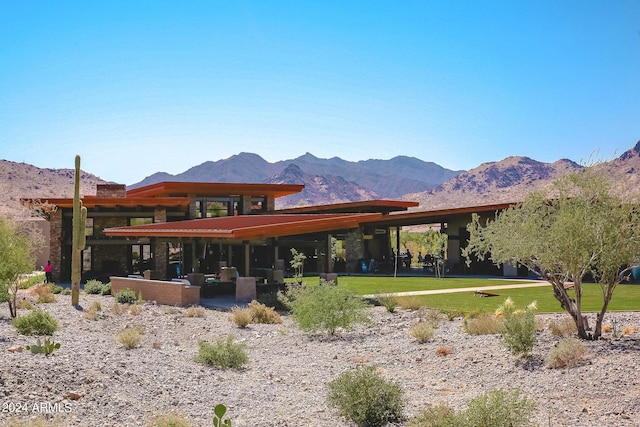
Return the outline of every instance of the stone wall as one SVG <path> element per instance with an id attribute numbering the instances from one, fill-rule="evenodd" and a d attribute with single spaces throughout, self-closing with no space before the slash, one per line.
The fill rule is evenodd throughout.
<path id="1" fill-rule="evenodd" d="M 97 194 L 96 192 L 97 197 L 106 198 L 122 198 L 126 197 L 126 186 L 122 184 L 98 184 L 97 187 Z"/>
<path id="2" fill-rule="evenodd" d="M 141 294 L 141 298 L 146 301 L 154 301 L 159 304 L 186 306 L 191 305 L 199 304 L 200 300 L 200 286 L 191 286 L 187 280 L 175 281 L 169 281 L 149 280 L 142 278 L 116 277 L 110 277 L 111 285 L 111 294 L 114 296 L 119 292 L 125 289 L 132 289 L 137 295 Z"/>

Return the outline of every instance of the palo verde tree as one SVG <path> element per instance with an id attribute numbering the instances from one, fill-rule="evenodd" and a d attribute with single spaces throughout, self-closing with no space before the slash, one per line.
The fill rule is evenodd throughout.
<path id="1" fill-rule="evenodd" d="M 487 257 L 497 265 L 509 262 L 522 265 L 552 285 L 554 296 L 575 321 L 579 336 L 584 339 L 598 339 L 601 335 L 602 323 L 616 285 L 629 275 L 630 268 L 640 253 L 640 215 L 636 204 L 615 195 L 607 178 L 595 165 L 556 180 L 550 190 L 530 193 L 522 203 L 497 213 L 494 219 L 482 224 L 478 215 L 474 215 L 472 221 L 467 228 L 470 234 L 469 245 L 462 251 L 470 264 L 472 254 L 482 260 Z M 596 317 L 595 328 L 590 332 L 587 318 L 582 312 L 583 278 L 590 273 L 598 283 L 602 292 L 603 301 L 602 306 Z M 572 288 L 565 286 L 565 282 L 572 282 Z"/>
<path id="2" fill-rule="evenodd" d="M 18 221 L 0 217 L 0 302 L 8 302 L 9 306 L 10 316 L 14 319 L 17 315 L 16 304 L 19 281 L 21 274 L 30 273 L 34 270 L 35 251 L 37 246 L 37 236 L 34 235 L 34 230 L 28 227 L 29 224 L 23 221 Z"/>

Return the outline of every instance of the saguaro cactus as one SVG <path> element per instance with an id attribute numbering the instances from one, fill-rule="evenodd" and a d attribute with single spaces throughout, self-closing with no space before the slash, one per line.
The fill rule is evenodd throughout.
<path id="1" fill-rule="evenodd" d="M 75 173 L 74 196 L 72 226 L 73 224 L 72 237 L 72 269 L 71 273 L 72 289 L 72 296 L 71 300 L 73 306 L 79 306 L 79 301 L 81 274 L 81 251 L 86 247 L 85 224 L 86 226 L 87 209 L 82 204 L 80 197 L 80 156 L 76 154 L 75 161 Z"/>

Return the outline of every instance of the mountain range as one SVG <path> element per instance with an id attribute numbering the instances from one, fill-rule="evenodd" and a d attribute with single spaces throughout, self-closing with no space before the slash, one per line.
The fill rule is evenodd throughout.
<path id="1" fill-rule="evenodd" d="M 528 192 L 550 185 L 555 178 L 584 167 L 566 158 L 550 163 L 540 162 L 526 157 L 512 156 L 499 161 L 484 163 L 468 171 L 446 169 L 436 164 L 401 155 L 388 160 L 368 160 L 353 162 L 338 158 L 320 159 L 309 153 L 295 159 L 270 163 L 253 153 L 241 153 L 223 160 L 206 162 L 175 175 L 158 172 L 127 188 L 134 188 L 163 181 L 180 181 L 305 184 L 304 192 L 278 199 L 276 208 L 378 199 L 400 199 L 420 202 L 419 210 L 468 206 L 521 201 Z M 19 198 L 73 197 L 73 171 L 69 169 L 45 169 L 27 164 L 0 160 L 0 213 L 20 211 Z M 617 189 L 626 194 L 640 194 L 640 142 L 617 158 L 597 164 L 617 183 Z M 84 171 L 81 177 L 83 194 L 95 194 L 96 184 L 108 182 Z"/>

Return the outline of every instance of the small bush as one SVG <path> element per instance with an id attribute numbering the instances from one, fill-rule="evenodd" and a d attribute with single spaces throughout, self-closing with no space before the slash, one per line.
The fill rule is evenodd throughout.
<path id="1" fill-rule="evenodd" d="M 491 314 L 483 313 L 474 318 L 465 318 L 463 325 L 464 330 L 469 334 L 474 335 L 487 335 L 500 333 L 502 326 L 502 320 Z"/>
<path id="2" fill-rule="evenodd" d="M 154 418 L 151 424 L 152 427 L 192 427 L 193 425 L 186 418 L 181 415 L 174 413 L 158 416 Z"/>
<path id="3" fill-rule="evenodd" d="M 586 352 L 585 346 L 579 339 L 573 338 L 569 338 L 561 341 L 551 350 L 547 358 L 547 366 L 551 368 L 568 367 L 577 365 L 584 356 Z"/>
<path id="4" fill-rule="evenodd" d="M 16 301 L 16 308 L 19 309 L 33 310 L 33 306 L 32 304 L 29 300 L 23 299 Z"/>
<path id="5" fill-rule="evenodd" d="M 115 303 L 111 308 L 111 312 L 116 315 L 121 315 L 127 312 L 127 311 L 126 307 L 122 304 L 118 303 Z"/>
<path id="6" fill-rule="evenodd" d="M 62 295 L 71 295 L 71 289 L 67 288 L 65 288 L 59 293 Z"/>
<path id="7" fill-rule="evenodd" d="M 118 303 L 125 304 L 134 304 L 137 300 L 136 293 L 132 290 L 127 288 L 120 291 L 115 295 L 115 299 Z"/>
<path id="8" fill-rule="evenodd" d="M 37 284 L 41 284 L 46 280 L 46 276 L 43 272 L 43 274 L 39 274 L 34 276 L 29 277 L 25 280 L 21 280 L 18 286 L 19 289 L 27 289 Z"/>
<path id="9" fill-rule="evenodd" d="M 142 339 L 143 333 L 142 329 L 139 327 L 126 327 L 117 334 L 117 339 L 125 348 L 130 349 L 137 347 L 140 345 Z"/>
<path id="10" fill-rule="evenodd" d="M 465 411 L 458 415 L 458 425 L 463 426 L 476 426 L 509 427 L 527 426 L 531 425 L 530 420 L 535 410 L 535 403 L 525 397 L 520 398 L 520 393 L 518 389 L 512 392 L 506 392 L 501 389 L 496 389 L 491 392 L 479 396 L 470 401 Z"/>
<path id="11" fill-rule="evenodd" d="M 564 317 L 563 319 L 557 322 L 553 321 L 549 323 L 549 330 L 554 336 L 567 337 L 577 334 L 577 329 L 576 325 L 574 321 L 571 317 Z"/>
<path id="12" fill-rule="evenodd" d="M 409 421 L 406 427 L 460 427 L 454 410 L 445 404 L 438 404 L 426 408 Z"/>
<path id="13" fill-rule="evenodd" d="M 20 334 L 27 335 L 52 335 L 59 327 L 56 319 L 48 313 L 40 309 L 36 309 L 26 315 L 14 318 L 12 322 Z"/>
<path id="14" fill-rule="evenodd" d="M 418 310 L 425 306 L 422 297 L 415 295 L 417 296 L 406 296 L 396 297 L 396 301 L 399 306 L 404 309 L 414 311 Z"/>
<path id="15" fill-rule="evenodd" d="M 396 309 L 398 305 L 397 299 L 395 297 L 391 296 L 386 296 L 384 297 L 379 297 L 377 300 L 380 305 L 386 308 L 387 311 L 391 313 L 395 312 Z"/>
<path id="16" fill-rule="evenodd" d="M 246 352 L 246 344 L 242 343 L 233 343 L 234 337 L 230 335 L 225 339 L 219 337 L 215 344 L 202 341 L 199 342 L 199 348 L 198 353 L 193 360 L 204 364 L 221 368 L 230 368 L 239 369 L 250 361 Z"/>
<path id="17" fill-rule="evenodd" d="M 243 328 L 247 327 L 248 325 L 252 323 L 253 319 L 251 310 L 248 308 L 242 308 L 237 306 L 232 308 L 231 313 L 230 320 L 238 326 L 238 327 Z"/>
<path id="18" fill-rule="evenodd" d="M 204 318 L 206 315 L 206 310 L 202 307 L 191 306 L 186 310 L 185 315 L 187 317 L 197 317 Z"/>
<path id="19" fill-rule="evenodd" d="M 96 295 L 100 294 L 102 290 L 103 284 L 101 281 L 94 279 L 90 280 L 88 280 L 84 286 L 84 290 L 86 294 L 92 294 Z"/>
<path id="20" fill-rule="evenodd" d="M 41 293 L 38 298 L 37 303 L 41 304 L 52 303 L 56 302 L 56 300 L 55 296 L 51 293 Z"/>
<path id="21" fill-rule="evenodd" d="M 282 322 L 281 316 L 276 312 L 274 308 L 265 305 L 254 300 L 248 306 L 252 316 L 252 322 L 262 324 L 281 324 Z"/>
<path id="22" fill-rule="evenodd" d="M 368 305 L 360 298 L 355 295 L 343 284 L 333 284 L 322 279 L 319 283 L 305 283 L 299 286 L 289 288 L 285 294 L 280 294 L 283 303 L 291 309 L 294 320 L 300 329 L 312 333 L 324 331 L 333 336 L 339 327 L 346 330 L 353 328 L 355 324 L 371 322 L 367 311 Z"/>
<path id="23" fill-rule="evenodd" d="M 338 413 L 359 426 L 367 426 L 376 427 L 399 421 L 404 418 L 404 392 L 399 383 L 384 379 L 373 366 L 366 366 L 342 373 L 335 379 L 328 383 L 328 393 L 327 398 L 329 405 L 337 409 Z"/>
<path id="24" fill-rule="evenodd" d="M 56 294 L 60 294 L 63 290 L 64 289 L 60 286 L 55 284 L 52 284 L 51 287 L 51 293 Z"/>
<path id="25" fill-rule="evenodd" d="M 530 304 L 525 310 L 516 310 L 514 305 L 509 297 L 505 302 L 499 309 L 503 314 L 503 328 L 501 332 L 503 340 L 513 355 L 525 358 L 530 357 L 535 341 L 535 337 L 536 329 L 534 312 L 535 308 L 535 303 Z"/>
<path id="26" fill-rule="evenodd" d="M 83 317 L 87 319 L 96 321 L 99 317 L 98 312 L 102 310 L 101 303 L 98 301 L 94 301 L 90 309 L 83 313 Z"/>
<path id="27" fill-rule="evenodd" d="M 104 296 L 107 295 L 111 295 L 111 282 L 105 283 L 102 287 L 100 294 Z"/>
<path id="28" fill-rule="evenodd" d="M 434 337 L 435 333 L 435 327 L 431 323 L 427 322 L 418 322 L 411 327 L 409 332 L 411 336 L 417 340 L 421 343 L 428 342 Z"/>
<path id="29" fill-rule="evenodd" d="M 129 306 L 128 310 L 129 314 L 134 315 L 139 315 L 143 310 L 143 306 L 138 304 L 133 304 Z"/>

